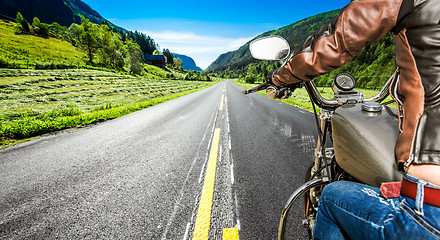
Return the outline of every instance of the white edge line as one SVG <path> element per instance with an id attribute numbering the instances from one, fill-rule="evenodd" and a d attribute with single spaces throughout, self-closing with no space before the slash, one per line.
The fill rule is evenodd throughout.
<path id="1" fill-rule="evenodd" d="M 213 133 L 211 133 L 210 139 L 208 145 L 207 146 L 207 150 L 209 150 L 210 149 L 211 143 L 213 137 Z"/>
<path id="2" fill-rule="evenodd" d="M 235 227 L 236 229 L 241 230 L 240 220 L 238 219 L 237 218 L 237 223 Z"/>
<path id="3" fill-rule="evenodd" d="M 231 175 L 231 184 L 234 185 L 234 168 L 233 170 L 234 166 L 233 164 L 230 165 Z"/>
<path id="4" fill-rule="evenodd" d="M 199 178 L 199 181 L 197 182 L 201 183 L 204 171 L 208 160 L 209 154 L 209 152 L 207 152 L 204 163 L 201 170 Z"/>
<path id="5" fill-rule="evenodd" d="M 187 225 L 184 237 L 183 236 L 183 240 L 186 240 L 187 238 L 190 226 L 190 224 L 188 221 Z"/>
<path id="6" fill-rule="evenodd" d="M 238 207 L 238 201 L 236 191 L 235 193 L 235 205 L 236 217 L 237 217 L 236 219 L 237 223 L 235 227 L 236 229 L 241 230 L 241 228 L 239 216 Z"/>

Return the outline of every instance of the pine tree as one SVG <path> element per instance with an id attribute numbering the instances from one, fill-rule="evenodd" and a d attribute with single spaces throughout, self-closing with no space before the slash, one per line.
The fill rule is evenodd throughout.
<path id="1" fill-rule="evenodd" d="M 19 23 L 21 27 L 21 31 L 24 32 L 30 32 L 30 29 L 29 24 L 26 19 L 25 20 L 20 12 L 17 12 L 16 20 L 18 24 Z"/>
<path id="2" fill-rule="evenodd" d="M 163 49 L 163 54 L 166 58 L 167 60 L 167 64 L 168 64 L 172 65 L 173 63 L 173 58 L 174 58 L 172 54 L 169 49 Z"/>

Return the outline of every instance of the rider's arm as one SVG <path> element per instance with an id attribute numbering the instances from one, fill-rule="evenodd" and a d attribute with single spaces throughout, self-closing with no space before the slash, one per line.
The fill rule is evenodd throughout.
<path id="1" fill-rule="evenodd" d="M 395 27 L 401 10 L 401 4 L 407 0 L 358 0 L 352 2 L 342 10 L 338 18 L 323 26 L 313 35 L 307 38 L 303 45 L 295 51 L 293 55 L 274 75 L 272 81 L 279 86 L 285 86 L 304 81 L 309 81 L 318 76 L 324 74 L 345 64 L 352 60 L 362 49 L 366 45 L 379 39 Z"/>

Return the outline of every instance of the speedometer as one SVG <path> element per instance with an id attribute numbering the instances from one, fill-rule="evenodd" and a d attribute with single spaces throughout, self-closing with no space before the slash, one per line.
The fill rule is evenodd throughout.
<path id="1" fill-rule="evenodd" d="M 349 91 L 353 90 L 356 84 L 356 80 L 355 79 L 351 74 L 347 73 L 340 73 L 338 74 L 337 74 L 333 83 L 333 87 L 334 91 L 337 92 L 335 90 L 344 91 Z"/>

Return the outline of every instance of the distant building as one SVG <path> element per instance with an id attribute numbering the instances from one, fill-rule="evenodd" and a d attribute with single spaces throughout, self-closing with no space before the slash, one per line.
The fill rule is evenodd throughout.
<path id="1" fill-rule="evenodd" d="M 159 67 L 164 68 L 166 64 L 165 57 L 164 55 L 143 55 L 142 57 L 143 61 L 147 64 L 152 65 Z"/>

